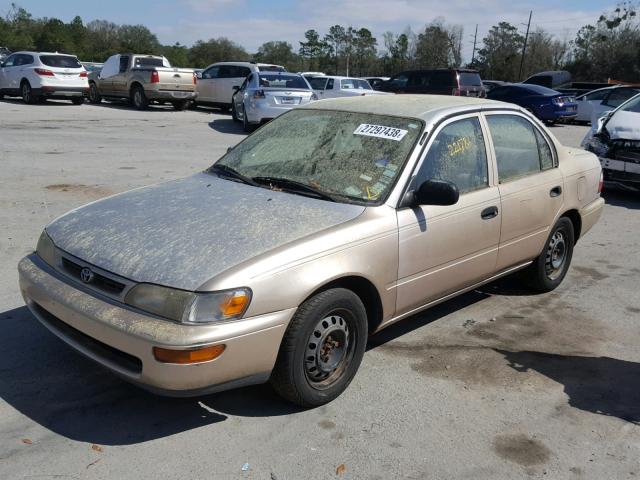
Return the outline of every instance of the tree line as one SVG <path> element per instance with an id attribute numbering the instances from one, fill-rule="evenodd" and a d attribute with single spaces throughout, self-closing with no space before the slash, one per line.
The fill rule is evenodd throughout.
<path id="1" fill-rule="evenodd" d="M 539 71 L 564 69 L 572 72 L 575 80 L 605 81 L 609 78 L 640 82 L 640 25 L 636 3 L 625 1 L 612 11 L 603 13 L 594 23 L 583 26 L 573 39 L 558 38 L 541 27 L 535 28 L 526 38 L 517 27 L 507 22 L 499 22 L 480 40 L 472 59 L 466 62 L 463 56 L 464 29 L 461 25 L 449 24 L 442 18 L 437 18 L 426 24 L 422 30 L 415 32 L 408 28 L 401 32 L 385 32 L 379 40 L 368 28 L 334 25 L 323 34 L 314 29 L 307 30 L 297 46 L 281 40 L 268 41 L 260 46 L 255 53 L 250 53 L 240 45 L 224 37 L 196 41 L 191 47 L 182 44 L 164 45 L 145 25 L 120 25 L 104 20 L 94 20 L 85 24 L 79 16 L 67 23 L 55 18 L 35 18 L 25 9 L 13 4 L 5 17 L 0 19 L 0 45 L 13 50 L 56 51 L 75 54 L 82 60 L 101 62 L 114 53 L 131 52 L 164 55 L 176 66 L 202 68 L 214 62 L 228 60 L 250 60 L 285 65 L 289 71 L 321 71 L 326 73 L 358 76 L 379 75 L 389 76 L 405 69 L 424 68 L 468 67 L 479 69 L 483 78 L 511 81 L 517 81 Z"/>

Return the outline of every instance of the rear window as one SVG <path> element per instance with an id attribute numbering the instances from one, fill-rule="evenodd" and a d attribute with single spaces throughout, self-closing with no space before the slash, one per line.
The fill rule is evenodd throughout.
<path id="1" fill-rule="evenodd" d="M 479 74 L 472 72 L 459 72 L 459 82 L 460 86 L 482 86 L 482 82 Z"/>
<path id="2" fill-rule="evenodd" d="M 356 79 L 341 79 L 341 89 L 366 89 L 370 91 L 371 87 L 366 80 Z"/>
<path id="3" fill-rule="evenodd" d="M 135 67 L 163 67 L 164 63 L 162 58 L 144 57 L 135 57 Z"/>
<path id="4" fill-rule="evenodd" d="M 76 57 L 69 56 L 63 55 L 41 55 L 40 60 L 43 64 L 50 67 L 61 68 L 81 68 L 82 66 Z"/>
<path id="5" fill-rule="evenodd" d="M 275 65 L 261 65 L 263 66 L 258 66 L 258 71 L 263 72 L 285 72 L 286 70 L 284 67 Z"/>
<path id="6" fill-rule="evenodd" d="M 290 88 L 305 89 L 310 89 L 303 77 L 298 75 L 265 74 L 259 74 L 259 83 L 260 87 Z"/>

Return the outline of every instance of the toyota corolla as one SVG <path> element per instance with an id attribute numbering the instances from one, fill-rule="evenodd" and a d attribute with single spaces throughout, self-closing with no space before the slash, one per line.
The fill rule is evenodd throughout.
<path id="1" fill-rule="evenodd" d="M 191 395 L 269 381 L 284 398 L 304 406 L 316 406 L 331 401 L 347 388 L 361 363 L 369 335 L 453 296 L 520 270 L 534 290 L 549 291 L 560 285 L 569 267 L 574 246 L 601 217 L 601 167 L 595 154 L 563 147 L 537 119 L 516 105 L 470 98 L 404 95 L 325 100 L 289 111 L 244 139 L 207 170 L 190 177 L 119 194 L 72 211 L 46 226 L 34 252 L 19 262 L 20 285 L 27 306 L 42 323 L 71 346 L 131 382 L 167 395 Z"/>

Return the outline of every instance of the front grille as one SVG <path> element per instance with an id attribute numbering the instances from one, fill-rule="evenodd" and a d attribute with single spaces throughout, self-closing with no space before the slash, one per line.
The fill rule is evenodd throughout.
<path id="1" fill-rule="evenodd" d="M 136 357 L 101 342 L 72 327 L 45 309 L 37 303 L 33 303 L 32 306 L 40 316 L 40 320 L 53 330 L 57 332 L 60 336 L 65 337 L 85 348 L 97 357 L 120 368 L 124 371 L 136 375 L 142 372 L 142 361 Z"/>
<path id="2" fill-rule="evenodd" d="M 93 272 L 93 279 L 87 284 L 106 293 L 114 295 L 119 295 L 124 290 L 125 286 L 124 284 L 102 275 L 94 271 Z M 62 264 L 65 271 L 76 280 L 82 282 L 81 276 L 81 272 L 84 267 L 81 265 L 63 256 L 62 259 Z"/>

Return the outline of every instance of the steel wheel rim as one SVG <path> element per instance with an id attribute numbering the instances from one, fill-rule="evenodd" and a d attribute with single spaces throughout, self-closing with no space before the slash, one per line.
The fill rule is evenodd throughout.
<path id="1" fill-rule="evenodd" d="M 91 102 L 92 101 L 96 101 L 97 99 L 97 88 L 96 86 L 92 84 L 89 90 L 89 94 Z"/>
<path id="2" fill-rule="evenodd" d="M 567 245 L 565 237 L 561 230 L 557 230 L 552 236 L 549 242 L 546 255 L 545 264 L 545 270 L 549 279 L 553 280 L 557 279 L 562 272 L 566 261 L 567 253 Z"/>
<path id="3" fill-rule="evenodd" d="M 332 312 L 318 321 L 307 341 L 304 360 L 304 368 L 306 377 L 313 388 L 320 390 L 328 388 L 341 378 L 353 358 L 355 339 L 344 313 Z"/>
<path id="4" fill-rule="evenodd" d="M 136 90 L 134 94 L 134 104 L 135 102 L 136 106 L 140 106 L 142 103 L 142 99 L 141 95 L 140 90 Z"/>

